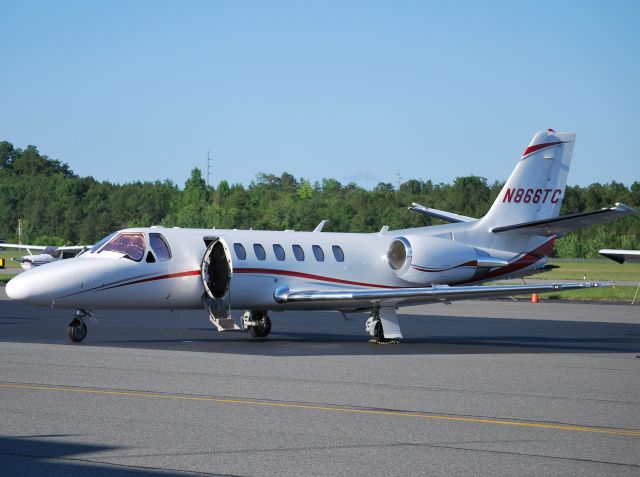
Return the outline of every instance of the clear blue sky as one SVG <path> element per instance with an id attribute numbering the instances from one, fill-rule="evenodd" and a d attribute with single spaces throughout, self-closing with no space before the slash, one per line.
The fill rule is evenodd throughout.
<path id="1" fill-rule="evenodd" d="M 41 152 L 65 162 L 77 173 L 115 182 L 169 179 L 182 186 L 194 166 L 205 170 L 207 149 L 214 153 L 213 185 L 224 179 L 247 184 L 260 172 L 280 174 L 285 171 L 314 181 L 327 177 L 371 187 L 380 181 L 396 183 L 398 167 L 403 180 L 414 178 L 448 183 L 458 176 L 476 174 L 492 180 L 505 180 L 535 131 L 550 127 L 579 133 L 568 183 L 581 185 L 615 180 L 629 185 L 640 178 L 640 1 L 427 2 L 183 1 L 26 1 L 0 3 L 0 101 L 0 138 L 22 148 L 34 143 Z"/>

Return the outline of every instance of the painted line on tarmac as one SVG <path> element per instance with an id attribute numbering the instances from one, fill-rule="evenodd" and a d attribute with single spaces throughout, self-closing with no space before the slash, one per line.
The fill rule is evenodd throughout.
<path id="1" fill-rule="evenodd" d="M 550 430 L 608 434 L 612 435 L 640 437 L 640 430 L 589 426 L 547 423 L 540 422 L 507 420 L 486 418 L 464 417 L 397 410 L 371 409 L 361 409 L 353 407 L 344 407 L 320 405 L 265 401 L 246 399 L 236 399 L 208 396 L 200 396 L 172 393 L 159 393 L 135 391 L 122 391 L 103 389 L 25 384 L 0 383 L 0 388 L 67 393 L 88 394 L 106 396 L 165 399 L 173 400 L 206 402 L 225 404 L 322 411 L 328 412 L 403 417 L 408 417 L 427 420 L 456 422 L 528 428 Z"/>

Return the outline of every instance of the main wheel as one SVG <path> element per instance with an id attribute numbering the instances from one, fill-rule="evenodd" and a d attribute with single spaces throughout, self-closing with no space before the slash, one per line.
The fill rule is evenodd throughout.
<path id="1" fill-rule="evenodd" d="M 377 322 L 375 326 L 375 338 L 380 341 L 384 340 L 384 333 L 383 326 L 381 320 L 377 320 Z"/>
<path id="2" fill-rule="evenodd" d="M 68 326 L 67 330 L 69 339 L 74 342 L 80 342 L 86 337 L 87 333 L 87 326 L 83 321 L 78 319 L 74 319 Z"/>
<path id="3" fill-rule="evenodd" d="M 256 325 L 249 328 L 249 332 L 253 337 L 257 337 L 262 338 L 268 336 L 271 330 L 271 321 L 269 317 L 265 314 L 260 315 L 256 314 L 254 318 Z"/>

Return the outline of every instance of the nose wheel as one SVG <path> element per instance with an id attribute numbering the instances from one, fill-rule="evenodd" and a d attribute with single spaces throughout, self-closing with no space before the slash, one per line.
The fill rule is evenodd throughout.
<path id="1" fill-rule="evenodd" d="M 87 333 L 87 327 L 83 319 L 86 316 L 91 314 L 87 311 L 83 310 L 78 310 L 73 320 L 69 324 L 67 328 L 67 333 L 70 340 L 74 342 L 80 342 L 86 337 Z"/>

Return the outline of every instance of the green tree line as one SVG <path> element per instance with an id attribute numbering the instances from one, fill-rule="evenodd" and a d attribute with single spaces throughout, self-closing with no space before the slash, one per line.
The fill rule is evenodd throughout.
<path id="1" fill-rule="evenodd" d="M 279 176 L 261 173 L 247 186 L 222 181 L 215 187 L 207 187 L 199 169 L 194 169 L 182 190 L 170 181 L 140 182 L 113 184 L 88 177 L 79 177 L 64 163 L 41 154 L 34 145 L 20 150 L 8 142 L 0 143 L 0 237 L 8 241 L 17 241 L 18 219 L 22 224 L 22 239 L 24 243 L 47 244 L 91 244 L 114 230 L 128 227 L 154 225 L 196 227 L 312 230 L 323 218 L 328 220 L 325 231 L 373 232 L 387 224 L 392 229 L 433 225 L 441 222 L 407 210 L 407 206 L 413 202 L 473 217 L 480 217 L 486 213 L 502 187 L 502 182 L 488 183 L 486 179 L 476 176 L 458 177 L 450 184 L 411 179 L 396 188 L 391 183 L 380 183 L 371 190 L 364 189 L 353 183 L 343 184 L 331 178 L 312 183 L 285 173 Z M 595 257 L 599 248 L 617 248 L 640 249 L 640 216 L 633 216 L 604 225 L 583 229 L 557 241 L 555 255 L 563 257 Z M 572 214 L 611 206 L 618 201 L 640 209 L 640 182 L 634 181 L 630 187 L 614 182 L 607 184 L 594 183 L 586 187 L 567 186 L 561 214 Z"/>

